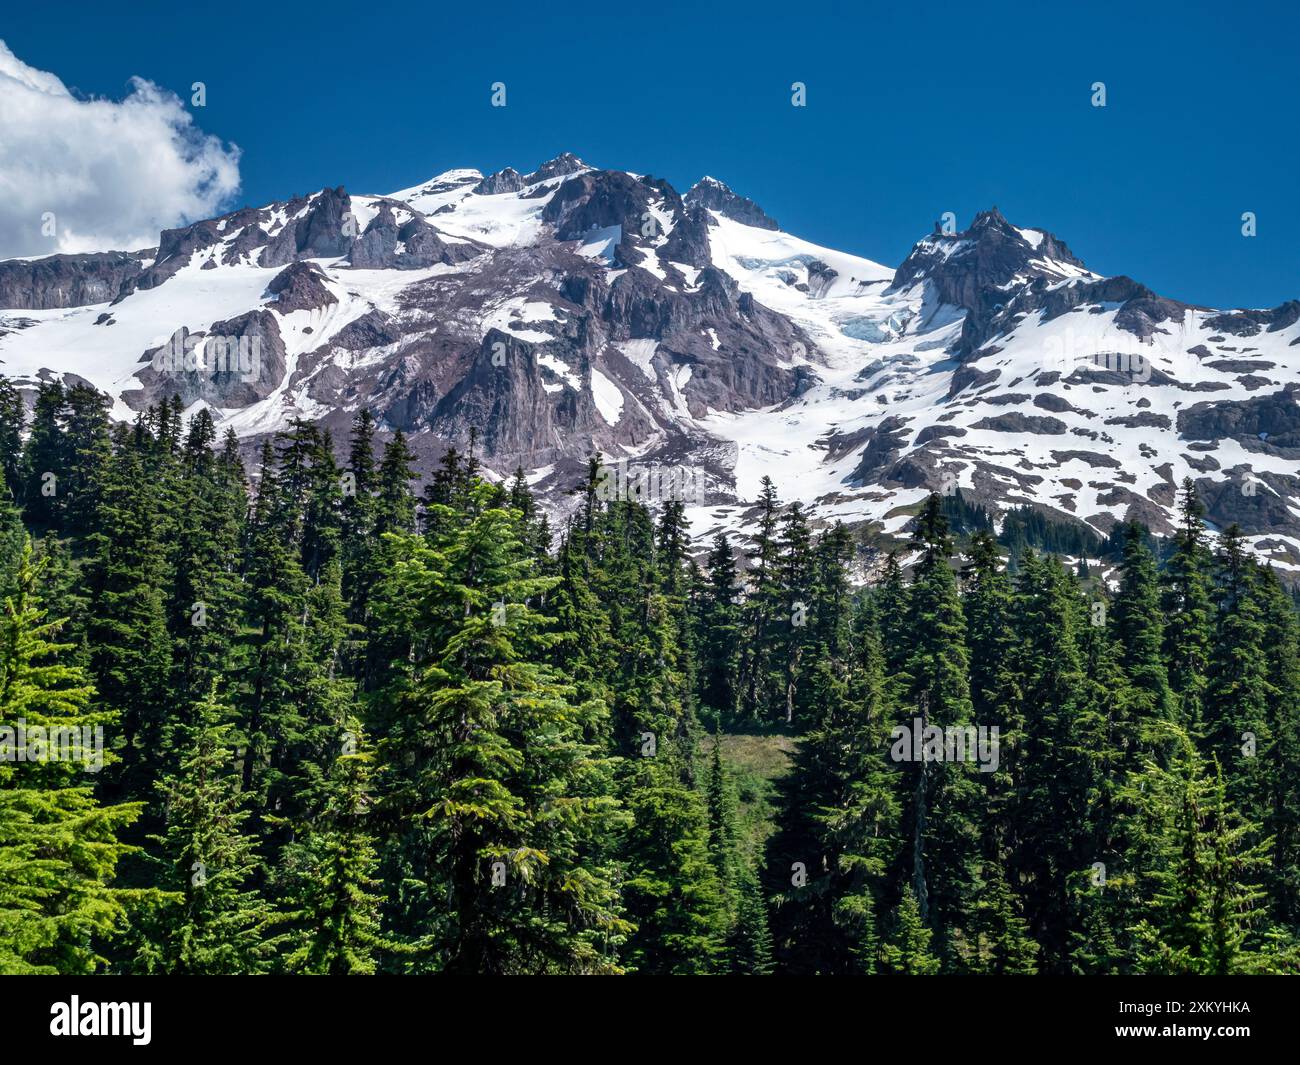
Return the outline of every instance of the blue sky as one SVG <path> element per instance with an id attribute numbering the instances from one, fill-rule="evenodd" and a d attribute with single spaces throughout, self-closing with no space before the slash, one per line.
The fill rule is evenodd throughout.
<path id="1" fill-rule="evenodd" d="M 197 125 L 242 149 L 240 202 L 257 204 L 337 183 L 359 192 L 391 192 L 454 166 L 527 169 L 567 149 L 596 164 L 665 176 L 681 190 L 708 172 L 758 201 L 784 228 L 814 241 L 896 265 L 945 210 L 965 224 L 976 210 L 996 203 L 1013 222 L 1051 229 L 1096 271 L 1129 274 L 1165 295 L 1215 306 L 1269 306 L 1300 295 L 1300 248 L 1296 239 L 1300 16 L 1282 5 L 1171 4 L 995 5 L 783 3 L 614 5 L 525 3 L 463 5 L 235 3 L 185 9 L 169 3 L 29 5 L 8 10 L 0 35 L 24 63 L 59 76 L 75 92 L 121 98 L 134 74 L 189 98 L 193 81 L 206 82 L 207 107 L 194 110 Z M 494 81 L 506 82 L 508 107 L 488 105 Z M 808 107 L 791 107 L 790 85 L 807 84 Z M 1241 236 L 1242 212 L 1256 212 L 1258 237 Z M 1107 107 L 1090 106 L 1094 81 L 1106 82 Z"/>

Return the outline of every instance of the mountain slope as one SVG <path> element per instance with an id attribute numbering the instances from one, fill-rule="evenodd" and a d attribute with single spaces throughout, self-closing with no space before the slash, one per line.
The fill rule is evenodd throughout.
<path id="1" fill-rule="evenodd" d="M 1012 225 L 996 209 L 979 214 L 967 230 L 928 235 L 896 270 L 788 235 L 760 207 L 709 177 L 682 195 L 662 179 L 593 168 L 567 153 L 529 173 L 456 170 L 384 197 L 329 189 L 162 233 L 157 250 L 0 262 L 0 371 L 29 387 L 50 374 L 87 380 L 111 395 L 119 418 L 174 392 L 192 409 L 203 403 L 251 443 L 297 416 L 326 423 L 340 440 L 357 409 L 370 407 L 386 431 L 406 430 L 426 466 L 477 429 L 485 465 L 502 477 L 519 465 L 557 509 L 564 509 L 592 449 L 634 468 L 689 465 L 704 493 L 688 511 L 696 535 L 744 527 L 764 474 L 824 519 L 874 523 L 886 534 L 902 533 L 913 505 L 931 490 L 953 490 L 991 506 L 1030 503 L 1103 532 L 1130 516 L 1167 533 L 1182 478 L 1197 482 L 1217 526 L 1239 521 L 1259 553 L 1300 570 L 1300 302 L 1264 311 L 1214 311 L 1163 298 L 1128 278 L 1095 275 L 1052 233 Z"/>

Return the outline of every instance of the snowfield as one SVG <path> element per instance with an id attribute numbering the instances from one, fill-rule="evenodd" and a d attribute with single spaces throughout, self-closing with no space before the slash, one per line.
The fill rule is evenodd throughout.
<path id="1" fill-rule="evenodd" d="M 600 420 L 591 445 L 612 461 L 653 457 L 674 447 L 709 468 L 710 502 L 688 510 L 695 536 L 745 529 L 765 475 L 774 478 L 783 499 L 805 502 L 819 521 L 843 520 L 899 535 L 917 503 L 942 483 L 1000 507 L 1031 502 L 1105 532 L 1114 521 L 1136 516 L 1157 526 L 1174 514 L 1174 491 L 1185 478 L 1275 498 L 1271 529 L 1251 537 L 1277 566 L 1300 572 L 1300 483 L 1295 450 L 1236 433 L 1196 441 L 1180 434 L 1180 417 L 1196 404 L 1254 405 L 1273 395 L 1286 415 L 1284 390 L 1300 381 L 1300 323 L 1278 313 L 1261 328 L 1203 308 L 1166 308 L 1154 294 L 1105 296 L 1107 280 L 1081 266 L 1047 231 L 984 220 L 964 234 L 932 234 L 917 243 L 906 271 L 814 244 L 726 209 L 708 209 L 706 260 L 672 259 L 685 210 L 663 190 L 650 189 L 641 218 L 592 226 L 559 243 L 613 290 L 629 273 L 626 248 L 638 248 L 637 271 L 677 299 L 703 297 L 711 267 L 793 327 L 788 344 L 771 354 L 772 373 L 798 374 L 799 387 L 776 404 L 717 406 L 718 370 L 701 371 L 700 357 L 629 326 L 590 358 L 562 345 L 582 321 L 563 280 L 556 233 L 582 201 L 546 212 L 565 182 L 608 174 L 563 156 L 528 179 L 508 171 L 485 182 L 508 191 L 475 191 L 485 177 L 477 170 L 453 170 L 386 196 L 350 196 L 350 210 L 359 233 L 390 211 L 398 227 L 427 224 L 449 251 L 447 261 L 415 269 L 353 268 L 345 256 L 304 256 L 318 269 L 321 290 L 312 305 L 282 311 L 267 287 L 280 269 L 261 266 L 246 227 L 222 218 L 216 239 L 162 282 L 95 306 L 0 312 L 0 371 L 26 388 L 53 376 L 87 381 L 113 397 L 112 416 L 128 420 L 149 352 L 182 328 L 194 333 L 261 308 L 273 317 L 284 347 L 283 379 L 256 402 L 226 407 L 198 400 L 244 438 L 274 432 L 296 417 L 317 419 L 361 406 L 364 396 L 331 399 L 338 380 L 390 381 L 453 325 L 478 338 L 498 329 L 530 350 L 547 404 L 581 395 Z M 1009 264 L 997 283 L 985 282 L 978 309 L 944 298 L 944 276 L 968 268 L 989 239 Z M 293 206 L 270 204 L 261 215 L 266 239 L 307 224 L 322 192 Z M 708 318 L 698 329 L 699 352 L 732 360 L 739 334 Z M 574 466 L 544 455 L 529 469 L 529 481 L 558 491 Z M 333 341 L 368 327 L 384 335 L 379 342 Z M 422 355 L 436 376 L 450 355 Z M 734 195 L 714 182 L 711 195 Z"/>

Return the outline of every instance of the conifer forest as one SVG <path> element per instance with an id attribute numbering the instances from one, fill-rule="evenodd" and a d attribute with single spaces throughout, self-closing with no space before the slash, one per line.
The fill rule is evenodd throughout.
<path id="1" fill-rule="evenodd" d="M 130 423 L 109 420 L 107 397 L 86 385 L 46 382 L 29 411 L 13 384 L 0 384 L 0 974 L 1194 974 L 1300 973 L 1300 616 L 1294 591 L 1248 549 L 1235 525 L 1211 535 L 1194 485 L 1182 486 L 1176 535 L 1159 537 L 1134 522 L 1092 542 L 1029 511 L 994 523 L 960 495 L 933 494 L 915 510 L 907 538 L 887 549 L 781 498 L 781 485 L 765 480 L 753 537 L 717 536 L 700 550 L 680 502 L 611 497 L 598 459 L 573 486 L 569 516 L 555 521 L 519 476 L 487 477 L 471 446 L 449 450 L 428 477 L 416 477 L 409 443 L 361 410 L 344 441 L 303 420 L 290 423 L 251 460 L 207 412 L 162 399 Z"/>

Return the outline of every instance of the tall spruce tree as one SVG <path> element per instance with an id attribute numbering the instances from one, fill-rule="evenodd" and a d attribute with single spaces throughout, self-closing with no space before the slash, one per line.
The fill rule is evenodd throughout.
<path id="1" fill-rule="evenodd" d="M 395 567 L 396 583 L 435 626 L 421 646 L 415 666 L 389 695 L 400 712 L 380 744 L 383 801 L 390 817 L 409 826 L 395 840 L 385 868 L 408 884 L 400 907 L 388 909 L 393 937 L 421 943 L 428 968 L 474 973 L 617 971 L 617 948 L 630 929 L 621 914 L 608 849 L 623 816 L 613 795 L 613 765 L 587 738 L 602 733 L 603 704 L 575 701 L 573 689 L 540 659 L 556 640 L 552 620 L 529 605 L 556 581 L 533 575 L 512 511 L 487 505 L 494 490 L 482 483 L 473 488 L 472 516 L 435 511 L 434 541 L 410 540 Z M 385 603 L 384 610 L 409 608 Z"/>
<path id="2" fill-rule="evenodd" d="M 1212 637 L 1212 610 L 1210 580 L 1211 557 L 1207 544 L 1203 518 L 1204 510 L 1193 483 L 1189 479 L 1184 481 L 1179 507 L 1179 525 L 1174 538 L 1174 547 L 1162 575 L 1162 613 L 1164 620 L 1164 658 L 1171 690 L 1177 703 L 1179 721 L 1194 733 L 1200 730 Z"/>
<path id="3" fill-rule="evenodd" d="M 134 850 L 120 841 L 121 832 L 139 816 L 141 803 L 103 805 L 95 796 L 92 781 L 104 763 L 103 737 L 116 726 L 113 714 L 90 708 L 94 692 L 84 672 L 61 661 L 69 647 L 57 641 L 61 620 L 48 620 L 35 592 L 39 577 L 29 544 L 21 558 L 15 584 L 0 621 L 0 974 L 89 974 L 103 966 L 105 942 L 118 933 L 131 910 L 146 901 L 140 893 L 115 884 L 119 864 Z"/>
<path id="4" fill-rule="evenodd" d="M 275 927 L 279 918 L 256 886 L 258 840 L 247 827 L 249 812 L 231 744 L 230 710 L 211 693 L 196 706 L 192 724 L 177 726 L 179 762 L 176 772 L 161 779 L 157 786 L 164 810 L 165 827 L 156 839 L 158 882 L 177 898 L 145 926 L 134 965 L 142 972 L 191 975 L 228 975 L 267 972 L 272 966 L 280 940 Z"/>

